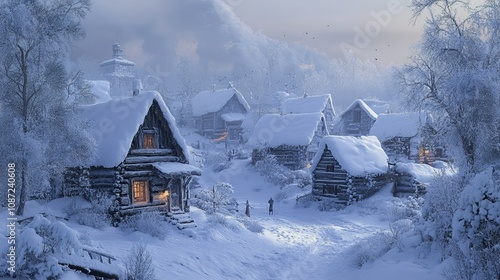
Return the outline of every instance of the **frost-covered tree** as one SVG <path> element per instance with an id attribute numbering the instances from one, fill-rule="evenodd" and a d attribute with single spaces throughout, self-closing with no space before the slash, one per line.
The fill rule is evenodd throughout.
<path id="1" fill-rule="evenodd" d="M 426 196 L 422 211 L 423 222 L 417 228 L 425 243 L 442 244 L 445 256 L 452 255 L 455 261 L 455 267 L 448 272 L 447 279 L 497 279 L 499 274 L 498 265 L 500 238 L 498 234 L 500 209 L 498 205 L 498 173 L 491 166 L 498 165 L 500 132 L 500 59 L 500 0 L 486 0 L 483 5 L 473 6 L 472 1 L 450 0 L 413 0 L 412 5 L 416 18 L 427 10 L 430 15 L 426 22 L 424 34 L 417 53 L 412 59 L 412 63 L 405 66 L 399 73 L 403 93 L 414 107 L 431 111 L 440 125 L 441 137 L 447 137 L 450 145 L 456 144 L 455 163 L 459 168 L 457 175 L 434 181 Z"/>
<path id="2" fill-rule="evenodd" d="M 71 42 L 85 35 L 80 22 L 90 9 L 90 0 L 39 0 L 27 1 L 15 0 L 13 1 L 4 1 L 0 6 L 2 18 L 0 25 L 0 79 L 1 87 L 2 131 L 8 131 L 8 136 L 1 139 L 1 160 L 4 165 L 6 161 L 16 163 L 18 172 L 18 207 L 16 211 L 19 216 L 23 214 L 25 202 L 31 188 L 38 186 L 47 187 L 51 178 L 61 172 L 62 166 L 69 163 L 78 165 L 88 157 L 87 149 L 91 148 L 90 137 L 83 132 L 81 123 L 73 120 L 76 114 L 74 105 L 68 103 L 66 90 L 70 79 L 63 63 Z"/>
<path id="3" fill-rule="evenodd" d="M 234 188 L 231 184 L 223 182 L 219 182 L 221 183 L 214 184 L 211 189 L 199 189 L 195 196 L 193 200 L 193 205 L 210 212 L 216 212 L 228 207 L 229 206 L 234 206 L 236 203 L 235 199 L 232 196 L 234 192 Z"/>
<path id="4" fill-rule="evenodd" d="M 453 217 L 453 238 L 457 243 L 463 254 L 468 257 L 468 267 L 473 279 L 497 279 L 500 275 L 500 170 L 498 165 L 494 167 L 490 167 L 475 176 L 461 194 L 461 200 L 458 208 Z"/>
<path id="5" fill-rule="evenodd" d="M 458 161 L 465 159 L 460 165 L 463 169 L 475 172 L 499 156 L 498 141 L 499 137 L 500 67 L 500 0 L 488 0 L 484 5 L 474 6 L 468 1 L 446 0 L 413 0 L 412 5 L 415 17 L 419 16 L 425 11 L 431 13 L 425 24 L 424 34 L 417 53 L 412 58 L 412 62 L 404 67 L 400 72 L 400 79 L 404 95 L 419 109 L 431 110 L 442 122 L 442 133 L 451 136 L 450 143 L 458 143 L 459 153 L 454 157 Z"/>
<path id="6" fill-rule="evenodd" d="M 157 279 L 155 275 L 154 268 L 151 255 L 147 250 L 146 244 L 142 243 L 133 246 L 130 253 L 125 261 L 126 275 L 126 280 L 153 280 Z"/>

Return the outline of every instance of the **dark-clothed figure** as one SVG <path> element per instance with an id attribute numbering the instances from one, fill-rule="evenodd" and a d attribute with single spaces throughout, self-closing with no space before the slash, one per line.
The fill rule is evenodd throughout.
<path id="1" fill-rule="evenodd" d="M 246 204 L 245 214 L 249 217 L 250 217 L 250 205 L 247 199 Z"/>
<path id="2" fill-rule="evenodd" d="M 269 206 L 269 215 L 273 215 L 274 214 L 273 211 L 273 205 L 274 201 L 271 197 L 269 201 L 268 200 Z"/>

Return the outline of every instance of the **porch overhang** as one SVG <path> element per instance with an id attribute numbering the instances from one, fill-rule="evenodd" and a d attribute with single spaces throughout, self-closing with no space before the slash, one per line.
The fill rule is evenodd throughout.
<path id="1" fill-rule="evenodd" d="M 167 178 L 171 178 L 185 176 L 200 176 L 202 171 L 198 168 L 189 164 L 187 164 L 176 162 L 158 162 L 151 164 L 155 169 L 159 173 L 161 177 Z"/>

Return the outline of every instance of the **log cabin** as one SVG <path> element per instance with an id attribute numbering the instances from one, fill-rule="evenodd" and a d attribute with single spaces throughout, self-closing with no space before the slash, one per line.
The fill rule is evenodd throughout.
<path id="1" fill-rule="evenodd" d="M 249 148 L 253 149 L 252 156 L 252 164 L 262 159 L 267 155 L 272 155 L 276 157 L 278 163 L 293 170 L 301 169 L 309 165 L 312 158 L 316 153 L 317 148 L 322 137 L 329 134 L 324 115 L 320 113 L 308 113 L 306 114 L 292 114 L 286 115 L 268 114 L 259 119 L 255 126 L 253 132 L 246 145 Z"/>
<path id="2" fill-rule="evenodd" d="M 132 97 L 121 99 L 114 99 L 104 103 L 82 106 L 81 111 L 81 117 L 89 121 L 92 136 L 96 142 L 97 156 L 89 166 L 68 168 L 65 177 L 63 192 L 65 196 L 86 196 L 90 198 L 96 194 L 108 195 L 113 201 L 113 206 L 111 210 L 115 225 L 125 216 L 138 213 L 142 211 L 158 211 L 166 213 L 173 211 L 189 212 L 189 184 L 192 177 L 201 175 L 201 170 L 189 164 L 189 156 L 186 144 L 176 125 L 175 120 L 158 92 L 145 92 Z"/>
<path id="3" fill-rule="evenodd" d="M 357 99 L 345 110 L 336 117 L 333 124 L 334 128 L 332 134 L 339 135 L 351 136 L 355 136 L 368 135 L 372 126 L 375 122 L 378 116 L 363 100 Z"/>
<path id="4" fill-rule="evenodd" d="M 349 205 L 356 201 L 369 197 L 380 189 L 390 181 L 387 156 L 382 149 L 379 140 L 374 136 L 363 136 L 359 137 L 347 136 L 325 136 L 321 141 L 317 152 L 312 162 L 311 170 L 313 186 L 312 189 L 312 195 L 321 200 L 326 198 L 342 205 Z"/>
<path id="5" fill-rule="evenodd" d="M 382 144 L 383 148 L 389 156 L 391 162 L 395 162 L 412 160 L 418 163 L 425 163 L 430 164 L 437 160 L 446 160 L 445 151 L 444 146 L 436 142 L 436 132 L 432 125 L 432 118 L 427 113 L 421 112 L 414 112 L 410 113 L 380 114 L 370 131 L 370 135 L 376 136 Z"/>
<path id="6" fill-rule="evenodd" d="M 281 105 L 281 115 L 292 114 L 315 113 L 321 112 L 324 115 L 328 130 L 332 132 L 333 126 L 333 122 L 335 115 L 335 111 L 333 106 L 332 99 L 330 94 L 311 96 L 306 94 L 302 97 L 286 99 Z"/>
<path id="7" fill-rule="evenodd" d="M 249 105 L 241 93 L 230 83 L 227 89 L 207 91 L 199 92 L 192 100 L 192 104 L 193 116 L 195 120 L 195 126 L 197 133 L 214 140 L 218 141 L 224 141 L 230 145 L 235 145 L 239 144 L 241 140 L 242 130 L 241 125 L 250 109 Z"/>

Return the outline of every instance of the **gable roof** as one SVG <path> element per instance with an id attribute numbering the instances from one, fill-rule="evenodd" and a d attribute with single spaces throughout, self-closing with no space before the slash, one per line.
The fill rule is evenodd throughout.
<path id="1" fill-rule="evenodd" d="M 314 137 L 319 124 L 322 122 L 326 130 L 325 120 L 322 113 L 308 113 L 306 114 L 291 114 L 287 115 L 269 114 L 264 115 L 257 121 L 252 134 L 247 143 L 249 147 L 257 148 L 270 147 L 277 147 L 281 145 L 300 146 L 305 146 L 309 145 Z"/>
<path id="2" fill-rule="evenodd" d="M 370 131 L 370 134 L 375 136 L 382 142 L 390 139 L 396 137 L 414 137 L 420 132 L 420 128 L 427 122 L 427 117 L 425 113 L 413 112 L 411 113 L 404 113 L 382 114 L 378 115 L 378 117 Z"/>
<path id="3" fill-rule="evenodd" d="M 228 88 L 220 90 L 200 91 L 192 100 L 192 106 L 193 116 L 198 117 L 210 113 L 216 112 L 223 108 L 226 103 L 235 95 L 238 99 L 239 103 L 244 107 L 247 112 L 251 109 L 241 93 L 233 87 Z"/>
<path id="4" fill-rule="evenodd" d="M 378 116 L 363 100 L 359 99 L 357 99 L 346 109 L 341 113 L 338 116 L 339 119 L 347 112 L 353 109 L 357 106 L 359 106 L 362 110 L 366 112 L 366 113 L 371 119 L 376 120 Z"/>
<path id="5" fill-rule="evenodd" d="M 92 105 L 81 106 L 81 117 L 85 120 L 89 120 L 91 127 L 91 133 L 97 144 L 97 158 L 90 164 L 93 166 L 114 167 L 121 163 L 126 157 L 131 146 L 132 141 L 139 128 L 142 124 L 154 101 L 157 102 L 173 134 L 173 137 L 181 148 L 187 162 L 189 156 L 186 144 L 177 127 L 174 118 L 165 104 L 160 94 L 155 91 L 148 91 L 136 96 L 122 99 L 114 99 L 104 103 L 100 103 Z"/>
<path id="6" fill-rule="evenodd" d="M 380 174 L 388 172 L 388 157 L 381 147 L 379 140 L 374 136 L 363 136 L 359 137 L 349 136 L 324 136 L 321 141 L 319 149 L 312 161 L 311 170 L 314 170 L 319 162 L 324 151 L 325 147 L 329 149 L 334 157 L 339 163 L 343 169 L 347 171 L 350 175 L 357 176 L 363 176 L 367 173 L 374 174 Z"/>
<path id="7" fill-rule="evenodd" d="M 301 97 L 295 98 L 291 98 L 284 101 L 281 106 L 281 112 L 283 115 L 288 114 L 315 113 L 318 112 L 322 112 L 329 103 L 335 115 L 333 107 L 331 96 L 330 94 L 324 94 L 326 95 L 308 96 Z"/>

